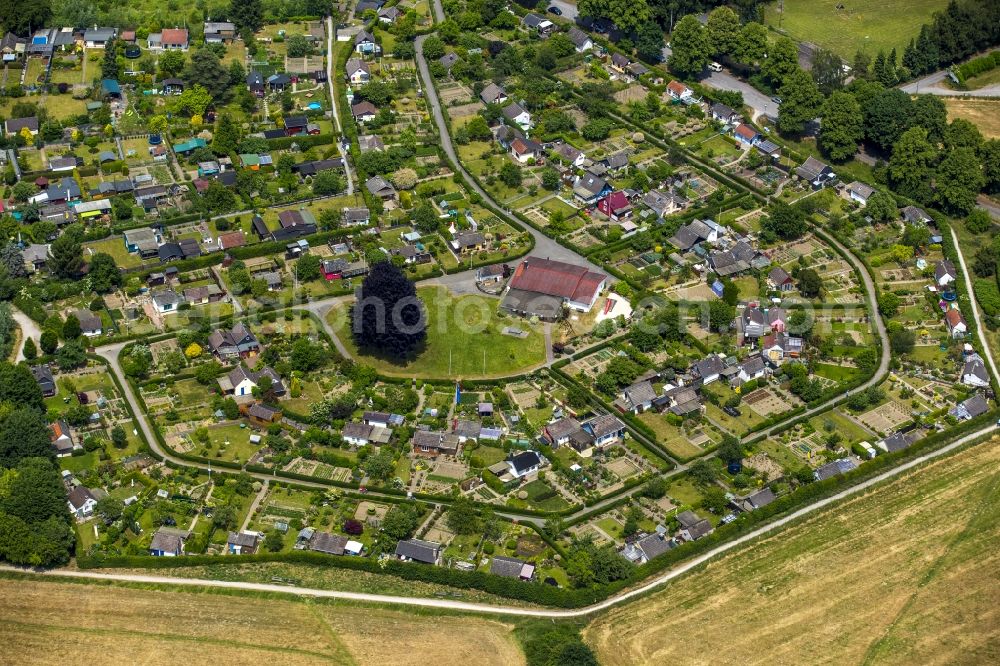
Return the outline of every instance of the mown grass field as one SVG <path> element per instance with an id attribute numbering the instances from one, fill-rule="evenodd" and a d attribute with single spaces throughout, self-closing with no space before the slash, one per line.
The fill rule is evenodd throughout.
<path id="1" fill-rule="evenodd" d="M 839 0 L 783 0 L 784 12 L 781 18 L 781 29 L 798 41 L 806 41 L 834 51 L 848 62 L 852 61 L 856 52 L 862 50 L 874 56 L 881 48 L 888 52 L 895 46 L 900 58 L 907 43 L 918 35 L 922 24 L 929 22 L 933 13 L 945 8 L 948 0 L 884 0 L 878 3 L 846 2 Z M 768 25 L 777 28 L 779 24 L 779 3 L 770 3 L 764 6 L 765 20 Z"/>
<path id="2" fill-rule="evenodd" d="M 494 664 L 501 666 L 525 663 L 511 625 L 491 620 L 321 603 L 179 591 L 167 591 L 6 578 L 0 580 L 0 633 L 7 659 L 22 664 L 81 663 L 160 663 L 164 662 L 230 664 L 263 663 L 298 664 Z"/>
<path id="3" fill-rule="evenodd" d="M 602 664 L 724 663 L 729 664 L 818 663 L 996 663 L 1000 658 L 1000 619 L 998 567 L 1000 563 L 1000 448 L 996 440 L 934 463 L 716 561 L 638 603 L 626 605 L 594 621 L 584 632 L 585 639 L 598 653 Z"/>
<path id="4" fill-rule="evenodd" d="M 352 338 L 346 308 L 333 309 L 328 316 L 331 325 L 352 356 L 386 374 L 434 378 L 471 378 L 509 375 L 542 364 L 546 357 L 544 337 L 540 326 L 533 326 L 526 320 L 509 317 L 501 318 L 497 312 L 498 300 L 476 295 L 455 297 L 444 287 L 426 287 L 418 289 L 418 295 L 425 305 L 427 317 L 427 339 L 424 348 L 411 360 L 402 362 L 359 352 Z M 505 327 L 516 328 L 528 333 L 528 337 L 521 338 L 503 334 Z"/>

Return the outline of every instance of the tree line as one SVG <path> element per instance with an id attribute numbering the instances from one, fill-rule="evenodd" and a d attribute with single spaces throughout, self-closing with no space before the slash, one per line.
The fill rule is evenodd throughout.
<path id="1" fill-rule="evenodd" d="M 36 566 L 52 566 L 67 562 L 75 542 L 75 535 L 67 505 L 65 489 L 51 449 L 43 396 L 27 365 L 2 362 L 0 366 L 0 558 L 14 564 Z"/>

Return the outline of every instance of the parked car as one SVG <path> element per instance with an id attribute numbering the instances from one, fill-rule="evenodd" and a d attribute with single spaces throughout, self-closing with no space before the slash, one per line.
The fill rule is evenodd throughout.
<path id="1" fill-rule="evenodd" d="M 771 97 L 771 101 L 775 103 L 780 105 L 782 102 L 781 98 L 777 96 Z"/>
<path id="2" fill-rule="evenodd" d="M 718 63 L 713 61 L 708 66 L 709 69 L 714 72 L 721 72 L 723 69 L 722 65 Z"/>
<path id="3" fill-rule="evenodd" d="M 553 14 L 557 16 L 561 16 L 562 15 L 562 11 L 559 7 L 555 6 L 551 6 L 547 8 L 547 12 Z"/>
<path id="4" fill-rule="evenodd" d="M 724 412 L 730 416 L 737 417 L 741 416 L 741 411 L 736 407 L 725 406 L 723 409 Z"/>

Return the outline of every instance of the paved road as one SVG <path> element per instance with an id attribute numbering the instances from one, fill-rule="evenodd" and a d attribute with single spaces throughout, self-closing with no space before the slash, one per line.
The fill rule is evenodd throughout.
<path id="1" fill-rule="evenodd" d="M 25 314 L 11 304 L 11 312 L 21 331 L 20 339 L 17 352 L 15 356 L 15 363 L 24 360 L 23 351 L 25 341 L 30 337 L 34 340 L 37 348 L 41 334 L 41 330 L 37 323 Z"/>
<path id="2" fill-rule="evenodd" d="M 442 112 L 434 82 L 422 52 L 422 46 L 428 35 L 419 35 L 416 40 L 416 58 L 427 99 L 437 126 L 441 141 L 445 152 L 469 187 L 494 208 L 503 212 L 505 216 L 517 226 L 523 227 L 534 237 L 535 245 L 531 255 L 586 266 L 591 270 L 604 273 L 602 268 L 594 264 L 535 229 L 523 223 L 512 215 L 509 210 L 497 202 L 475 182 L 461 164 L 449 134 L 448 127 Z M 435 1 L 434 6 L 436 14 L 440 6 L 440 1 Z M 614 282 L 613 278 L 609 276 L 609 282 Z"/>
<path id="3" fill-rule="evenodd" d="M 772 101 L 769 96 L 756 89 L 748 83 L 743 81 L 727 72 L 709 72 L 699 80 L 703 84 L 716 89 L 742 92 L 745 105 L 753 111 L 752 119 L 756 120 L 763 115 L 777 116 L 778 104 Z"/>
<path id="4" fill-rule="evenodd" d="M 563 0 L 549 0 L 546 2 L 540 3 L 537 10 L 545 11 L 547 12 L 548 7 L 554 6 L 559 8 L 562 13 L 560 17 L 574 22 L 579 13 L 576 4 Z"/>
<path id="5" fill-rule="evenodd" d="M 970 97 L 1000 97 L 1000 83 L 987 86 L 976 90 L 960 91 L 949 87 L 946 81 L 948 70 L 940 70 L 909 83 L 899 86 L 902 91 L 912 94 L 930 94 L 939 96 Z"/>
<path id="6" fill-rule="evenodd" d="M 347 184 L 347 194 L 351 196 L 354 192 L 354 181 L 346 150 L 339 139 L 343 134 L 334 86 L 334 78 L 336 74 L 334 63 L 334 51 L 336 28 L 332 17 L 328 16 L 326 20 L 327 46 L 327 71 L 330 103 L 337 134 L 336 146 L 343 161 Z"/>
<path id="7" fill-rule="evenodd" d="M 929 461 L 947 454 L 972 441 L 995 432 L 995 428 L 991 426 L 961 438 L 946 446 L 919 457 L 824 499 L 819 500 L 788 515 L 766 524 L 742 536 L 718 546 L 657 576 L 639 587 L 619 593 L 603 601 L 583 608 L 568 610 L 537 609 L 426 598 L 349 592 L 268 584 L 215 580 L 174 578 L 167 576 L 104 573 L 92 571 L 52 570 L 45 571 L 5 566 L 1 568 L 46 577 L 64 577 L 179 586 L 220 588 L 281 593 L 304 597 L 341 599 L 352 601 L 429 608 L 478 613 L 555 619 L 585 617 L 642 596 L 726 553 L 798 520 L 909 471 Z"/>
<path id="8" fill-rule="evenodd" d="M 980 194 L 977 198 L 977 206 L 984 209 L 996 220 L 1000 220 L 1000 205 L 994 202 L 994 200 L 984 194 Z"/>
<path id="9" fill-rule="evenodd" d="M 969 298 L 981 345 L 985 354 L 994 378 L 1000 378 L 985 332 L 986 329 L 981 317 L 980 310 L 975 297 L 973 296 Z M 958 237 L 953 227 L 950 230 L 962 273 L 965 277 L 968 284 L 970 274 L 967 268 Z"/>

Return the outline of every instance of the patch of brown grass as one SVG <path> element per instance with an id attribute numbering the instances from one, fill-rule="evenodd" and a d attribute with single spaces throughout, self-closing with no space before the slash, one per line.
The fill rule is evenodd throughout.
<path id="1" fill-rule="evenodd" d="M 997 540 L 1000 535 L 1000 449 L 994 441 L 937 462 L 755 544 L 728 555 L 638 603 L 625 606 L 597 619 L 585 631 L 585 638 L 598 653 L 602 664 L 727 663 L 988 663 L 1000 660 L 1000 626 Z"/>
<path id="2" fill-rule="evenodd" d="M 944 102 L 947 109 L 949 121 L 955 118 L 963 118 L 975 124 L 986 138 L 1000 138 L 1000 100 L 988 99 L 966 99 L 944 98 Z"/>
<path id="3" fill-rule="evenodd" d="M 0 635 L 6 656 L 17 663 L 159 663 L 164 662 L 230 664 L 265 663 L 298 664 L 330 663 L 345 664 L 517 664 L 525 662 L 510 625 L 480 618 L 423 615 L 384 609 L 184 591 L 168 591 L 18 579 L 0 579 Z"/>

